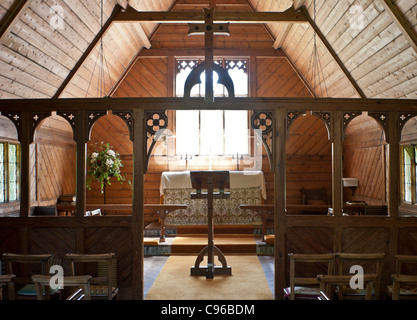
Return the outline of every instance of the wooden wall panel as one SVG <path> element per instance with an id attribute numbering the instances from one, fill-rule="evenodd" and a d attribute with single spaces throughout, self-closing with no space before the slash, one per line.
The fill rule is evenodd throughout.
<path id="1" fill-rule="evenodd" d="M 387 155 L 387 149 L 384 136 L 384 131 L 374 119 L 364 116 L 360 116 L 352 120 L 346 129 L 344 147 L 344 177 L 349 178 L 357 178 L 359 181 L 359 186 L 355 189 L 353 195 L 351 190 L 345 190 L 345 200 L 349 200 L 364 201 L 371 205 L 387 204 L 386 193 L 386 177 Z"/>
<path id="2" fill-rule="evenodd" d="M 117 282 L 119 286 L 129 286 L 132 276 L 132 234 L 130 229 L 126 228 L 94 228 L 85 229 L 85 253 L 89 254 L 100 253 L 107 253 L 111 252 L 116 254 L 117 264 L 117 271 L 118 277 Z"/>
<path id="3" fill-rule="evenodd" d="M 55 256 L 63 261 L 65 254 L 77 251 L 76 250 L 76 233 L 75 229 L 67 228 L 69 229 L 57 228 L 31 228 L 29 234 L 28 240 L 29 246 L 29 252 L 33 254 L 53 253 Z"/>
<path id="4" fill-rule="evenodd" d="M 323 227 L 287 227 L 285 237 L 286 275 L 287 282 L 285 286 L 289 286 L 289 261 L 288 254 L 294 253 L 299 254 L 322 253 L 329 253 L 334 252 L 333 246 L 334 240 L 333 228 Z M 322 274 L 327 272 L 326 268 L 321 264 L 300 264 L 296 266 L 296 272 L 298 276 L 311 276 L 315 274 Z"/>
<path id="5" fill-rule="evenodd" d="M 75 194 L 75 148 L 67 148 L 38 144 L 37 149 L 37 200 L 39 204 L 48 205 L 55 204 L 60 195 L 67 194 Z"/>
<path id="6" fill-rule="evenodd" d="M 114 94 L 113 97 L 164 97 L 169 96 L 168 91 L 168 58 L 139 58 L 134 64 Z"/>
<path id="7" fill-rule="evenodd" d="M 332 184 L 332 165 L 331 144 L 328 138 L 328 132 L 322 120 L 315 116 L 309 115 L 298 117 L 292 124 L 288 131 L 288 136 L 286 149 L 287 157 L 286 165 L 287 183 L 287 204 L 301 204 L 300 188 L 313 189 L 320 189 L 324 187 L 327 191 L 328 198 L 331 202 Z"/>
<path id="8" fill-rule="evenodd" d="M 341 252 L 348 253 L 386 253 L 386 256 L 382 265 L 382 271 L 383 285 L 389 285 L 391 272 L 389 261 L 390 261 L 390 228 L 364 227 L 345 227 L 342 232 L 342 239 Z M 368 268 L 372 266 L 361 263 L 359 260 L 357 263 L 363 267 L 366 273 Z"/>
<path id="9" fill-rule="evenodd" d="M 256 76 L 257 82 L 256 89 L 257 87 L 257 97 L 311 97 L 310 93 L 301 80 L 299 76 L 289 63 L 287 59 L 283 58 L 256 58 L 257 67 L 256 68 L 257 72 Z"/>
<path id="10" fill-rule="evenodd" d="M 19 228 L 0 227 L 0 253 L 10 252 L 11 253 L 17 253 L 21 252 L 21 247 L 20 249 L 21 244 L 19 230 Z"/>

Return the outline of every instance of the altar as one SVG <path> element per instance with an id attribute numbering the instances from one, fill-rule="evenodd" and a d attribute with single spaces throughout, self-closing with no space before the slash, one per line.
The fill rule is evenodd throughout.
<path id="1" fill-rule="evenodd" d="M 226 199 L 214 199 L 213 207 L 214 205 L 213 221 L 215 225 L 262 225 L 262 219 L 257 213 L 247 209 L 240 209 L 239 204 L 262 204 L 266 197 L 266 188 L 264 175 L 262 171 L 229 171 L 230 179 L 230 198 Z M 193 190 L 189 171 L 181 171 L 179 172 L 163 172 L 161 178 L 160 189 L 161 203 L 168 204 L 186 204 L 188 207 L 184 210 L 177 210 L 170 213 L 166 218 L 165 225 L 207 225 L 207 200 L 203 199 L 191 199 L 191 194 Z"/>

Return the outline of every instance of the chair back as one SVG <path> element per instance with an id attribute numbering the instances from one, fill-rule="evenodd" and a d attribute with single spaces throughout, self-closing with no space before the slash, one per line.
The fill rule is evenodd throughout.
<path id="1" fill-rule="evenodd" d="M 63 277 L 63 282 L 64 286 L 79 287 L 75 294 L 71 294 L 68 300 L 73 300 L 76 296 L 76 300 L 80 300 L 82 299 L 86 300 L 90 300 L 91 296 L 90 291 L 90 282 L 92 277 L 89 275 L 82 275 L 84 276 Z M 33 275 L 31 278 L 35 285 L 37 297 L 38 300 L 46 300 L 45 292 L 47 292 L 46 288 L 51 286 L 50 282 L 52 277 L 43 275 Z"/>
<path id="2" fill-rule="evenodd" d="M 393 281 L 392 290 L 392 300 L 400 300 L 401 286 L 406 290 L 412 288 L 407 292 L 412 293 L 411 298 L 415 298 L 415 293 L 417 285 L 417 275 L 414 268 L 410 271 L 410 265 L 417 264 L 417 256 L 411 255 L 396 255 L 395 257 L 396 261 L 395 274 L 392 274 L 391 277 Z M 408 286 L 411 288 L 404 288 Z"/>
<path id="3" fill-rule="evenodd" d="M 335 258 L 334 254 L 328 253 L 330 254 L 289 254 L 290 262 L 290 300 L 295 300 L 296 296 L 295 291 L 295 286 L 308 286 L 319 287 L 319 282 L 317 278 L 317 272 L 314 272 L 310 275 L 302 274 L 304 275 L 299 276 L 297 272 L 296 265 L 303 263 L 315 264 L 316 265 L 326 269 L 327 274 L 333 274 L 334 270 Z M 307 268 L 303 268 L 304 271 Z M 312 270 L 309 267 L 308 270 Z"/>
<path id="4" fill-rule="evenodd" d="M 381 287 L 382 265 L 385 253 L 337 253 L 338 275 L 348 275 L 352 278 L 352 273 L 349 273 L 352 266 L 357 265 L 363 267 L 364 271 L 364 275 L 371 275 L 375 274 L 377 278 L 374 285 L 375 297 L 377 299 L 379 299 L 381 295 L 380 289 Z M 339 297 L 342 299 L 344 294 L 340 291 Z"/>
<path id="5" fill-rule="evenodd" d="M 117 281 L 117 274 L 116 270 L 117 261 L 114 253 L 98 254 L 72 254 L 66 254 L 65 258 L 70 262 L 70 268 L 72 276 L 76 276 L 78 274 L 85 273 L 85 270 L 78 272 L 76 270 L 76 264 L 87 264 L 96 263 L 96 271 L 91 280 L 91 296 L 96 298 L 101 297 L 111 300 L 118 294 Z"/>

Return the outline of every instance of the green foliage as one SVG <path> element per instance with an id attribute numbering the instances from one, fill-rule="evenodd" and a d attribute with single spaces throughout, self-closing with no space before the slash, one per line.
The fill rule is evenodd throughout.
<path id="1" fill-rule="evenodd" d="M 91 191 L 91 183 L 94 178 L 100 183 L 101 187 L 101 191 L 103 194 L 104 184 L 111 185 L 111 181 L 110 180 L 112 177 L 116 179 L 121 182 L 126 181 L 125 175 L 121 173 L 121 167 L 123 167 L 122 161 L 120 159 L 120 154 L 112 149 L 113 147 L 108 144 L 101 143 L 97 143 L 93 146 L 93 150 L 87 157 L 88 174 L 87 183 L 87 188 Z"/>

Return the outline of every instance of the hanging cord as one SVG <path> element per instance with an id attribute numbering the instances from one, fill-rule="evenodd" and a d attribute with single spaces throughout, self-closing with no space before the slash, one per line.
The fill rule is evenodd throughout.
<path id="1" fill-rule="evenodd" d="M 318 51 L 317 42 L 317 35 L 314 30 L 313 41 L 313 50 L 309 60 L 308 70 L 307 74 L 311 79 L 313 89 L 316 93 L 318 88 L 323 96 L 329 96 L 325 80 L 324 74 L 319 55 Z M 316 1 L 314 0 L 313 5 L 313 19 L 315 25 L 316 23 L 316 16 L 317 12 L 316 5 Z"/>
<path id="2" fill-rule="evenodd" d="M 107 69 L 107 73 L 110 80 L 112 87 L 114 84 L 110 75 L 109 65 L 104 53 L 103 36 L 100 39 L 100 44 L 98 50 L 97 58 L 95 62 L 86 93 L 87 97 L 97 65 L 99 65 L 98 74 L 97 96 L 97 97 L 101 97 L 106 96 L 105 91 L 105 68 Z M 101 30 L 103 27 L 104 5 L 103 0 L 101 0 L 100 17 L 100 22 Z"/>

